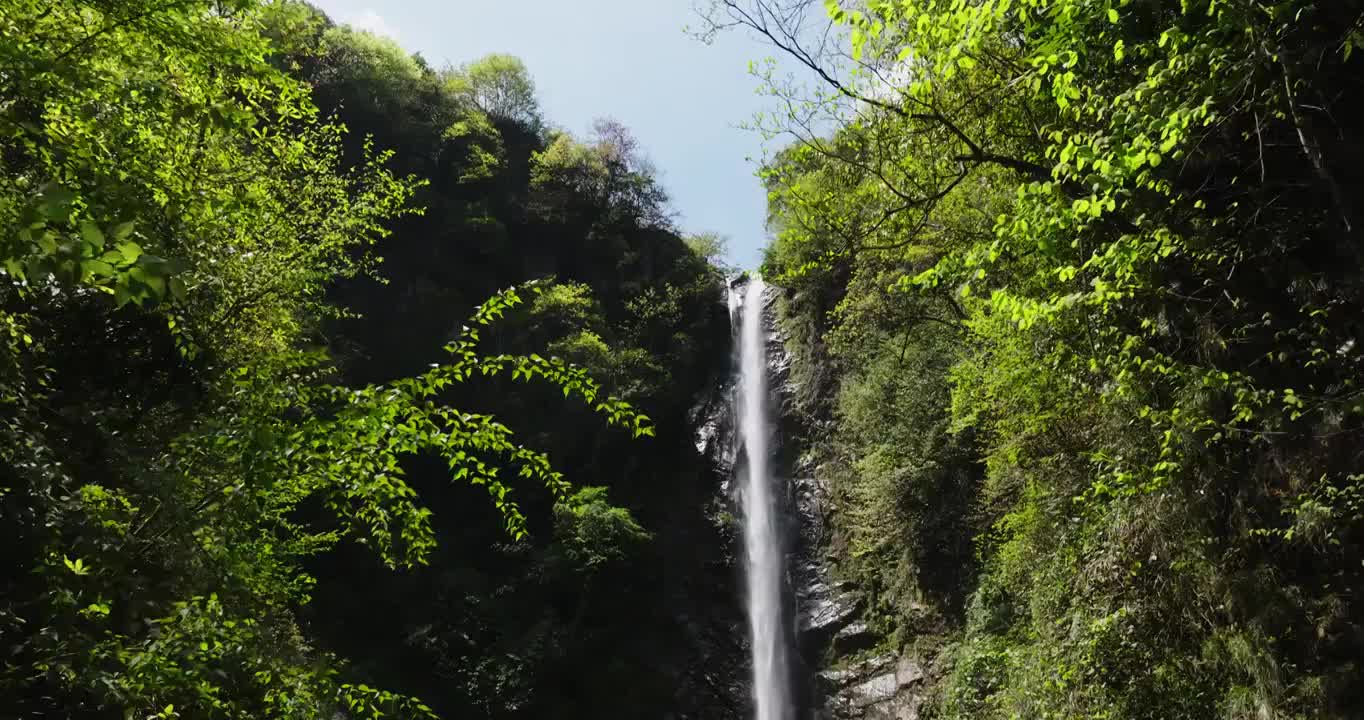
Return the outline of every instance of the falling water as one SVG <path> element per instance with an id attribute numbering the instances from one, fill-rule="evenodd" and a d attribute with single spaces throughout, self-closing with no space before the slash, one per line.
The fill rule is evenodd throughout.
<path id="1" fill-rule="evenodd" d="M 784 554 L 782 549 L 777 502 L 772 486 L 769 443 L 772 425 L 768 412 L 767 358 L 763 317 L 764 282 L 754 277 L 747 284 L 741 301 L 736 296 L 738 289 L 731 290 L 730 307 L 741 314 L 739 343 L 738 425 L 747 471 L 741 500 L 745 541 L 748 615 L 750 628 L 753 689 L 757 720 L 791 720 L 793 714 L 787 662 L 786 636 L 783 625 Z"/>

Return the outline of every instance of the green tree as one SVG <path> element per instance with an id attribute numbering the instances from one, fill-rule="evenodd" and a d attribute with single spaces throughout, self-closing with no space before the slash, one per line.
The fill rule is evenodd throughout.
<path id="1" fill-rule="evenodd" d="M 716 268 L 725 271 L 730 269 L 725 257 L 729 249 L 729 240 L 726 236 L 713 232 L 702 232 L 685 238 L 688 247 L 694 253 Z"/>
<path id="2" fill-rule="evenodd" d="M 445 74 L 446 87 L 458 98 L 472 105 L 486 115 L 518 123 L 537 131 L 542 124 L 534 83 L 522 61 L 514 56 L 503 54 L 491 54 L 473 62 L 465 64 Z"/>
<path id="3" fill-rule="evenodd" d="M 0 282 L 0 446 L 4 480 L 0 506 L 6 551 L 0 619 L 7 646 L 0 668 L 0 703 L 20 715 L 179 717 L 315 717 L 335 714 L 432 716 L 431 709 L 415 700 L 352 681 L 344 661 L 315 647 L 296 619 L 316 585 L 304 563 L 346 538 L 367 546 L 388 566 L 409 567 L 427 562 L 435 544 L 430 512 L 405 478 L 405 461 L 417 455 L 441 457 L 454 481 L 484 487 L 511 538 L 525 537 L 526 520 L 499 471 L 517 473 L 566 498 L 566 483 L 544 455 L 521 446 L 495 417 L 451 408 L 451 389 L 476 376 L 546 381 L 614 422 L 648 434 L 650 423 L 563 360 L 477 351 L 483 328 L 518 304 L 527 290 L 507 289 L 484 304 L 446 347 L 447 360 L 417 375 L 374 385 L 341 385 L 318 340 L 323 321 L 341 314 L 325 296 L 333 283 L 373 271 L 369 248 L 403 214 L 420 181 L 395 177 L 385 166 L 390 154 L 366 150 L 346 161 L 341 127 L 319 118 L 307 84 L 280 71 L 281 58 L 267 31 L 308 24 L 308 12 L 296 4 L 224 3 L 6 3 L 3 64 Z M 426 76 L 399 61 L 375 83 L 388 89 Z M 365 57 L 395 59 L 391 48 L 372 42 L 348 46 L 375 49 Z"/>
<path id="4" fill-rule="evenodd" d="M 813 72 L 814 88 L 767 77 L 785 112 L 760 119 L 761 128 L 794 141 L 768 164 L 775 240 L 766 268 L 806 294 L 789 323 L 814 325 L 809 344 L 829 338 L 840 358 L 844 422 L 872 437 L 862 389 L 883 387 L 884 333 L 950 324 L 960 335 L 960 352 L 934 392 L 958 433 L 974 433 L 987 473 L 976 502 L 984 525 L 965 523 L 951 533 L 971 533 L 984 562 L 940 709 L 949 716 L 1235 717 L 1254 712 L 1287 717 L 1347 716 L 1358 695 L 1346 679 L 1358 661 L 1340 648 L 1357 628 L 1338 589 L 1358 582 L 1354 471 L 1338 459 L 1359 443 L 1355 346 L 1347 321 L 1359 304 L 1355 176 L 1362 138 L 1350 107 L 1363 11 L 1359 3 L 1098 2 L 830 3 L 827 34 L 792 2 L 716 2 L 712 19 L 748 25 Z M 917 464 L 912 456 L 871 463 L 868 444 L 851 438 L 834 443 L 834 456 L 850 455 L 847 486 L 866 491 Z M 851 531 L 879 517 L 877 493 L 851 498 Z M 868 277 L 903 298 L 863 316 Z M 920 414 L 890 411 L 882 433 Z M 832 330 L 817 315 L 842 298 Z M 959 445 L 947 442 L 927 455 L 944 462 Z M 906 358 L 934 345 L 920 338 L 907 344 Z M 892 551 L 915 548 L 913 534 L 894 541 Z M 917 308 L 907 318 L 883 314 L 887 307 Z M 928 498 L 948 497 L 927 481 Z"/>

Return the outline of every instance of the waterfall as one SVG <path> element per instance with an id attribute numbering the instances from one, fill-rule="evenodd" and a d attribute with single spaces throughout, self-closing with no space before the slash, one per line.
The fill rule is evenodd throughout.
<path id="1" fill-rule="evenodd" d="M 737 311 L 741 315 L 738 343 L 737 423 L 744 461 L 737 466 L 747 469 L 742 481 L 741 505 L 745 553 L 747 608 L 751 639 L 752 680 L 756 720 L 792 720 L 794 716 L 783 605 L 785 581 L 780 504 L 773 487 L 770 441 L 774 424 L 769 412 L 766 341 L 763 313 L 765 284 L 755 277 L 730 292 L 731 316 Z"/>

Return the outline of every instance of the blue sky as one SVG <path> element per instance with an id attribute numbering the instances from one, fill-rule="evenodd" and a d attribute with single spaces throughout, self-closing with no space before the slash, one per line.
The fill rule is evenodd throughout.
<path id="1" fill-rule="evenodd" d="M 766 99 L 755 93 L 757 81 L 748 74 L 748 63 L 771 55 L 771 50 L 742 33 L 728 32 L 707 46 L 684 32 L 683 27 L 700 25 L 690 0 L 312 0 L 336 21 L 391 36 L 409 51 L 420 52 L 434 67 L 465 62 L 496 51 L 520 56 L 534 77 L 543 110 L 550 122 L 576 133 L 586 133 L 594 117 L 611 116 L 631 128 L 657 167 L 685 232 L 716 231 L 729 237 L 731 263 L 755 268 L 764 242 L 765 193 L 754 174 L 763 144 L 757 133 L 737 127 L 765 105 Z"/>

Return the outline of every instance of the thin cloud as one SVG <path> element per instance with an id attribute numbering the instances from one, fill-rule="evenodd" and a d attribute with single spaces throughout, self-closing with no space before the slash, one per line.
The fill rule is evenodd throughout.
<path id="1" fill-rule="evenodd" d="M 398 33 L 380 14 L 371 8 L 366 8 L 359 12 L 349 15 L 342 22 L 356 29 L 368 31 L 377 35 L 386 36 L 394 39 L 398 39 Z"/>

